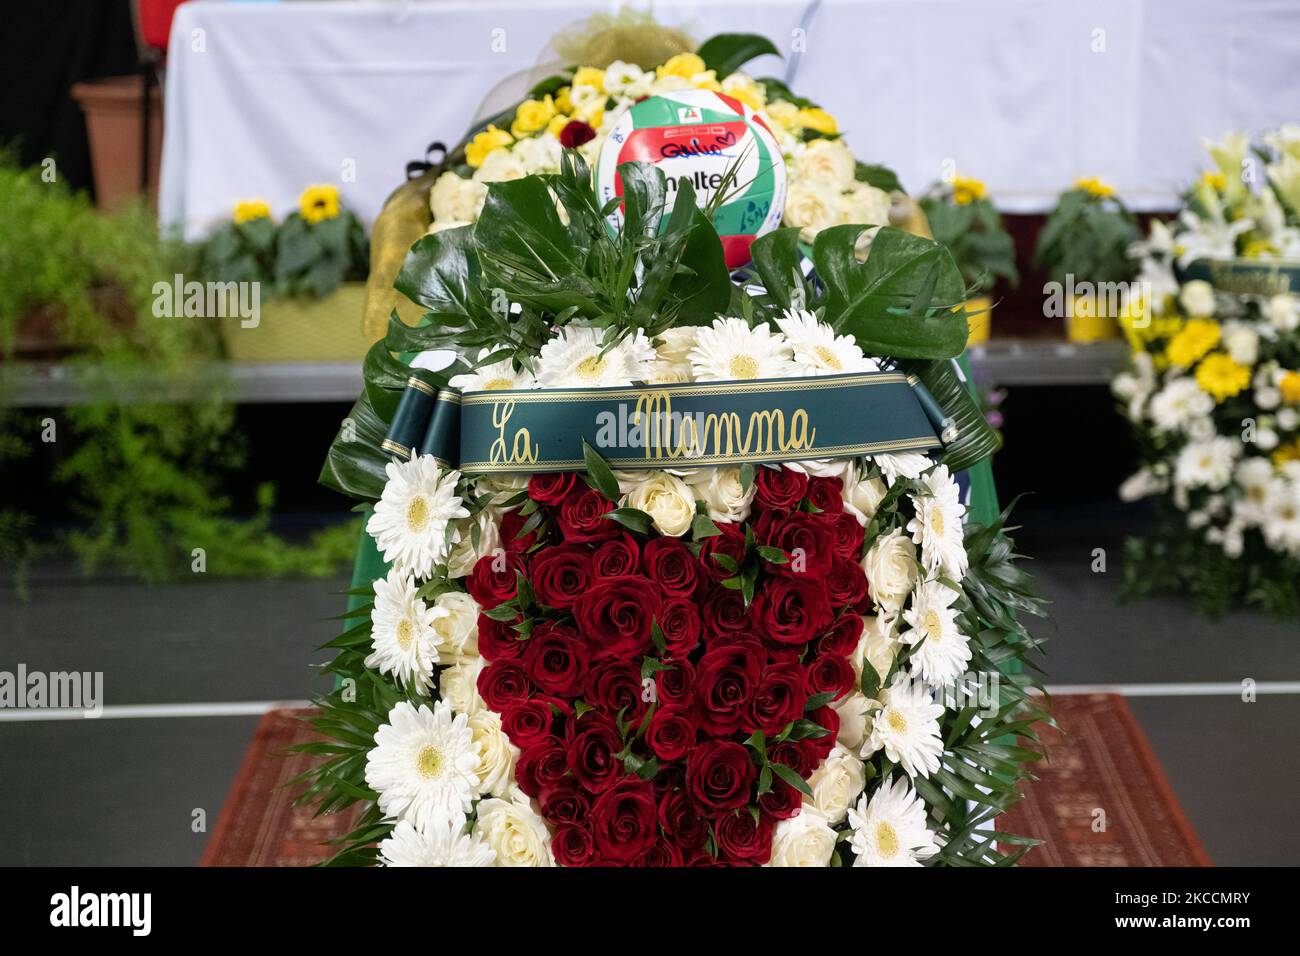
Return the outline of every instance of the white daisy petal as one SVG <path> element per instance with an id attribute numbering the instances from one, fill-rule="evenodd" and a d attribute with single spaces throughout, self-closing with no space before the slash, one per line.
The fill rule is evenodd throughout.
<path id="1" fill-rule="evenodd" d="M 742 318 L 718 318 L 709 327 L 697 329 L 696 343 L 688 354 L 695 381 L 720 381 L 788 377 L 798 374 L 792 359 L 791 349 L 783 334 L 761 325 L 751 329 Z"/>
<path id="2" fill-rule="evenodd" d="M 390 463 L 386 466 L 387 482 L 366 528 L 387 561 L 422 580 L 431 577 L 435 567 L 445 562 L 451 546 L 459 540 L 459 532 L 447 533 L 450 521 L 470 515 L 455 492 L 461 474 L 454 470 L 443 471 L 432 456 L 423 455 L 401 463 Z"/>
<path id="3" fill-rule="evenodd" d="M 926 826 L 926 807 L 906 780 L 900 777 L 879 787 L 874 794 L 862 796 L 855 808 L 850 810 L 848 816 L 852 831 L 851 846 L 856 855 L 854 866 L 919 866 L 921 861 L 934 855 L 940 849 L 933 834 Z"/>
<path id="4" fill-rule="evenodd" d="M 496 857 L 495 851 L 476 836 L 464 832 L 464 817 L 459 822 L 455 820 L 439 821 L 422 833 L 406 820 L 399 821 L 389 837 L 380 842 L 379 849 L 383 865 L 393 867 L 485 867 L 493 865 Z"/>

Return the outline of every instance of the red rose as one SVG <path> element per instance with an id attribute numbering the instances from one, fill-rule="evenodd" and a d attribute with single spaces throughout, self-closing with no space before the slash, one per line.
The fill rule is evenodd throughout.
<path id="1" fill-rule="evenodd" d="M 794 816 L 801 810 L 803 797 L 801 793 L 792 786 L 779 779 L 773 779 L 772 788 L 758 799 L 759 806 L 764 815 L 777 820 L 788 819 Z"/>
<path id="2" fill-rule="evenodd" d="M 614 725 L 607 720 L 588 714 L 578 723 L 576 732 L 567 749 L 567 764 L 579 785 L 592 792 L 599 792 L 610 786 L 623 771 L 622 763 L 614 756 L 623 749 L 623 743 Z"/>
<path id="3" fill-rule="evenodd" d="M 658 701 L 663 705 L 686 704 L 692 700 L 692 693 L 695 682 L 695 667 L 685 658 L 668 658 L 662 662 L 670 665 L 669 669 L 657 671 L 654 676 Z"/>
<path id="4" fill-rule="evenodd" d="M 758 821 L 750 812 L 739 812 L 725 815 L 716 820 L 714 828 L 718 844 L 719 858 L 734 865 L 761 865 L 770 861 L 773 824 L 770 818 L 760 815 Z"/>
<path id="5" fill-rule="evenodd" d="M 856 680 L 852 666 L 846 657 L 832 654 L 823 654 L 804 667 L 804 685 L 807 697 L 811 697 L 824 693 L 833 693 L 832 700 L 839 700 L 854 687 Z"/>
<path id="6" fill-rule="evenodd" d="M 590 550 L 584 545 L 561 545 L 542 549 L 533 556 L 530 568 L 530 579 L 537 601 L 544 606 L 562 611 L 569 610 L 580 595 L 589 588 L 593 580 L 592 559 Z"/>
<path id="7" fill-rule="evenodd" d="M 598 853 L 603 863 L 624 864 L 633 860 L 649 849 L 656 839 L 657 808 L 651 783 L 631 775 L 622 777 L 600 795 L 593 804 L 591 814 L 593 835 Z"/>
<path id="8" fill-rule="evenodd" d="M 832 622 L 832 614 L 823 581 L 801 577 L 774 577 L 760 590 L 754 602 L 753 615 L 761 631 L 768 639 L 780 644 L 792 645 L 805 643 L 826 630 Z"/>
<path id="9" fill-rule="evenodd" d="M 652 846 L 635 861 L 635 865 L 641 867 L 670 868 L 683 867 L 683 853 L 678 846 L 662 835 L 657 838 Z"/>
<path id="10" fill-rule="evenodd" d="M 571 543 L 604 541 L 618 536 L 621 532 L 619 524 L 603 517 L 615 508 L 614 503 L 593 489 L 588 488 L 574 490 L 561 505 L 558 517 L 559 526 L 565 540 Z"/>
<path id="11" fill-rule="evenodd" d="M 689 597 L 694 591 L 697 581 L 697 561 L 685 544 L 675 537 L 660 537 L 647 542 L 643 553 L 646 576 L 657 583 L 667 595 Z"/>
<path id="12" fill-rule="evenodd" d="M 748 639 L 706 650 L 697 667 L 695 694 L 701 726 L 706 733 L 717 735 L 727 735 L 739 730 L 761 675 L 761 662 L 765 656 L 761 647 Z"/>
<path id="13" fill-rule="evenodd" d="M 821 512 L 831 514 L 843 513 L 843 483 L 840 477 L 811 477 L 807 492 L 807 499 Z"/>
<path id="14" fill-rule="evenodd" d="M 702 571 L 716 582 L 735 576 L 738 567 L 745 559 L 745 535 L 741 525 L 727 522 L 715 522 L 721 534 L 706 537 L 700 542 L 699 563 Z M 720 556 L 724 559 L 720 562 L 716 556 Z"/>
<path id="15" fill-rule="evenodd" d="M 779 663 L 770 665 L 764 669 L 759 685 L 749 702 L 745 730 L 760 730 L 768 736 L 776 736 L 790 723 L 802 715 L 807 698 L 804 670 L 796 663 Z"/>
<path id="16" fill-rule="evenodd" d="M 651 720 L 645 736 L 646 744 L 661 761 L 679 760 L 691 751 L 696 741 L 696 722 L 685 708 L 677 707 L 665 707 L 657 710 Z"/>
<path id="17" fill-rule="evenodd" d="M 593 558 L 593 569 L 596 577 L 612 577 L 637 574 L 640 566 L 640 553 L 636 541 L 626 532 L 622 532 L 619 536 L 602 543 L 595 552 Z"/>
<path id="18" fill-rule="evenodd" d="M 836 619 L 827 633 L 818 641 L 817 648 L 819 654 L 833 655 L 847 657 L 855 651 L 864 630 L 864 621 L 861 615 L 854 613 L 845 613 Z"/>
<path id="19" fill-rule="evenodd" d="M 703 843 L 707 833 L 707 820 L 698 813 L 694 803 L 683 789 L 676 789 L 664 794 L 659 803 L 659 822 L 665 833 L 680 847 L 688 851 L 697 848 Z"/>
<path id="20" fill-rule="evenodd" d="M 805 738 L 797 743 L 807 752 L 810 761 L 810 768 L 808 773 L 827 757 L 835 745 L 840 726 L 840 716 L 829 704 L 807 714 L 808 719 L 828 732 L 823 736 Z"/>
<path id="21" fill-rule="evenodd" d="M 480 613 L 478 617 L 478 636 L 477 640 L 479 653 L 483 658 L 490 662 L 507 659 L 516 659 L 522 656 L 526 648 L 526 642 L 521 639 L 512 622 L 498 621 Z"/>
<path id="22" fill-rule="evenodd" d="M 738 590 L 716 585 L 706 593 L 700 607 L 706 642 L 714 638 L 729 640 L 739 636 L 746 636 L 753 633 L 752 616 L 752 608 L 746 606 L 742 593 Z"/>
<path id="23" fill-rule="evenodd" d="M 575 149 L 594 139 L 596 135 L 595 130 L 586 122 L 579 120 L 570 120 L 560 131 L 558 138 L 562 147 L 566 148 Z"/>
<path id="24" fill-rule="evenodd" d="M 756 775 L 755 768 L 745 747 L 733 741 L 709 740 L 696 747 L 687 758 L 686 789 L 702 812 L 712 815 L 744 807 L 750 798 Z"/>
<path id="25" fill-rule="evenodd" d="M 801 777 L 806 779 L 816 767 L 817 763 L 811 759 L 812 753 L 810 749 L 801 745 L 805 742 L 783 741 L 770 747 L 768 751 L 768 756 L 771 763 L 781 764 L 791 768 Z"/>
<path id="26" fill-rule="evenodd" d="M 542 816 L 555 827 L 571 826 L 584 824 L 588 817 L 591 801 L 589 795 L 569 777 L 557 784 L 542 790 L 538 798 Z"/>
<path id="27" fill-rule="evenodd" d="M 576 826 L 563 826 L 556 831 L 552 840 L 552 849 L 556 862 L 565 867 L 573 867 L 593 865 L 596 861 L 596 851 L 594 838 L 589 830 Z"/>
<path id="28" fill-rule="evenodd" d="M 652 646 L 651 625 L 659 611 L 659 592 L 645 579 L 631 575 L 600 579 L 576 601 L 573 610 L 579 629 L 598 658 L 613 657 L 628 659 L 644 655 Z"/>
<path id="29" fill-rule="evenodd" d="M 502 541 L 507 549 L 525 555 L 537 542 L 538 534 L 535 527 L 526 534 L 520 534 L 531 516 L 526 516 L 516 509 L 507 512 L 502 516 L 499 529 Z"/>
<path id="30" fill-rule="evenodd" d="M 503 551 L 479 557 L 471 574 L 465 581 L 468 592 L 483 609 L 491 609 L 514 598 L 517 594 L 518 576 L 525 568 L 519 555 L 511 551 Z"/>
<path id="31" fill-rule="evenodd" d="M 528 484 L 528 497 L 537 502 L 548 505 L 559 505 L 578 486 L 579 476 L 573 472 L 557 472 L 544 474 L 535 474 L 530 477 Z"/>
<path id="32" fill-rule="evenodd" d="M 523 662 L 528 675 L 543 692 L 569 698 L 580 696 L 585 690 L 588 682 L 589 650 L 570 627 L 544 622 L 536 627 L 528 642 Z"/>
<path id="33" fill-rule="evenodd" d="M 545 743 L 523 750 L 516 767 L 515 776 L 522 791 L 528 796 L 535 797 L 549 787 L 557 786 L 565 779 L 568 769 L 565 749 L 557 739 L 549 738 Z"/>
<path id="34" fill-rule="evenodd" d="M 551 726 L 553 722 L 553 716 L 550 705 L 541 699 L 535 698 L 512 703 L 502 714 L 502 728 L 511 742 L 522 750 L 542 744 L 551 736 Z"/>
<path id="35" fill-rule="evenodd" d="M 669 597 L 663 601 L 656 620 L 663 635 L 667 652 L 671 655 L 679 657 L 686 657 L 698 644 L 701 636 L 701 623 L 698 609 L 692 601 L 679 597 Z"/>
<path id="36" fill-rule="evenodd" d="M 594 669 L 590 683 L 591 700 L 610 718 L 622 711 L 625 724 L 638 725 L 648 706 L 642 682 L 640 664 L 611 660 L 599 665 Z"/>
<path id="37" fill-rule="evenodd" d="M 842 557 L 856 559 L 864 542 L 865 529 L 851 513 L 844 512 L 834 515 L 834 547 L 836 554 Z"/>
<path id="38" fill-rule="evenodd" d="M 519 662 L 512 660 L 500 660 L 490 664 L 479 673 L 476 684 L 480 695 L 492 710 L 503 713 L 510 704 L 527 699 L 533 691 L 526 672 Z"/>
<path id="39" fill-rule="evenodd" d="M 857 607 L 868 595 L 868 585 L 865 572 L 857 561 L 836 555 L 825 579 L 828 597 L 833 607 Z"/>
<path id="40" fill-rule="evenodd" d="M 809 480 L 804 473 L 785 468 L 759 467 L 756 471 L 754 504 L 761 509 L 792 510 L 806 495 Z"/>
<path id="41" fill-rule="evenodd" d="M 788 556 L 788 562 L 781 564 L 768 564 L 769 569 L 777 574 L 788 576 L 805 576 L 816 579 L 822 577 L 830 570 L 834 556 L 834 538 L 832 521 L 824 516 L 799 512 L 795 512 L 770 524 L 763 539 L 766 544 L 781 549 Z"/>

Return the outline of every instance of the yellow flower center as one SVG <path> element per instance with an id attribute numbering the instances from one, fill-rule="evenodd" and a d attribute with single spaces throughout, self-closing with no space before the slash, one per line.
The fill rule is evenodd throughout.
<path id="1" fill-rule="evenodd" d="M 899 853 L 900 843 L 896 830 L 890 823 L 881 820 L 876 827 L 876 841 L 878 850 L 883 856 L 892 857 Z"/>
<path id="2" fill-rule="evenodd" d="M 594 380 L 598 379 L 605 369 L 607 364 L 604 358 L 592 355 L 586 358 L 581 361 L 576 368 L 576 374 L 580 377 L 587 380 Z"/>
<path id="3" fill-rule="evenodd" d="M 427 500 L 422 496 L 416 496 L 408 503 L 406 518 L 409 531 L 417 533 L 423 531 L 429 522 L 430 512 Z"/>
<path id="4" fill-rule="evenodd" d="M 932 641 L 938 640 L 942 635 L 941 618 L 939 612 L 935 609 L 927 609 L 924 615 L 924 622 L 928 637 Z"/>
<path id="5" fill-rule="evenodd" d="M 732 379 L 752 379 L 758 376 L 758 361 L 749 355 L 736 355 L 731 358 L 729 365 L 729 371 Z"/>
<path id="6" fill-rule="evenodd" d="M 417 772 L 424 778 L 434 778 L 442 774 L 445 762 L 443 752 L 433 745 L 427 745 L 419 751 L 417 758 Z"/>
<path id="7" fill-rule="evenodd" d="M 904 717 L 897 711 L 890 709 L 886 716 L 886 721 L 890 729 L 898 733 L 904 733 L 908 730 L 908 725 Z"/>
<path id="8" fill-rule="evenodd" d="M 499 377 L 490 380 L 483 385 L 483 390 L 505 390 L 513 388 L 514 383 L 511 379 L 503 377 Z"/>
<path id="9" fill-rule="evenodd" d="M 399 647 L 404 651 L 408 651 L 414 639 L 415 627 L 414 623 L 409 619 L 403 619 L 398 623 L 396 631 L 396 637 Z"/>
<path id="10" fill-rule="evenodd" d="M 836 371 L 841 370 L 843 366 L 837 355 L 830 349 L 823 345 L 818 345 L 815 349 L 815 353 L 825 366 Z"/>
<path id="11" fill-rule="evenodd" d="M 944 516 L 941 508 L 936 506 L 930 509 L 930 525 L 937 535 L 943 536 L 945 532 L 945 525 Z"/>

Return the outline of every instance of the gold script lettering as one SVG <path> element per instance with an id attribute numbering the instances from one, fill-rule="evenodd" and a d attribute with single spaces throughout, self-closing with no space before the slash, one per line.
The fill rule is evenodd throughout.
<path id="1" fill-rule="evenodd" d="M 534 464 L 538 461 L 539 450 L 533 445 L 528 428 L 520 428 L 515 431 L 509 443 L 507 442 L 506 427 L 513 414 L 515 406 L 513 401 L 501 403 L 494 403 L 492 416 L 497 435 L 490 448 L 490 461 L 494 464 Z"/>

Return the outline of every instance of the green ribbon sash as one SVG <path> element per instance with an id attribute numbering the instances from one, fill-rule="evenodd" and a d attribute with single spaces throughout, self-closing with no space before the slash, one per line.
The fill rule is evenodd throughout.
<path id="1" fill-rule="evenodd" d="M 1202 280 L 1208 282 L 1217 289 L 1230 293 L 1269 296 L 1282 293 L 1300 294 L 1300 262 L 1288 260 L 1246 259 L 1199 259 L 1175 270 L 1177 279 L 1183 283 L 1194 280 Z"/>
<path id="2" fill-rule="evenodd" d="M 411 376 L 382 447 L 401 459 L 424 453 L 467 474 L 528 473 L 584 470 L 584 441 L 613 467 L 622 469 L 682 468 L 834 458 L 942 448 L 943 414 L 917 379 L 899 372 L 868 372 L 821 377 L 603 388 L 470 392 L 435 387 L 418 371 Z"/>

